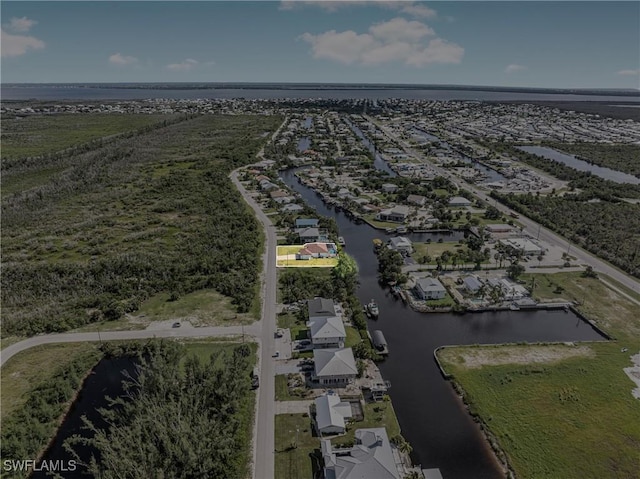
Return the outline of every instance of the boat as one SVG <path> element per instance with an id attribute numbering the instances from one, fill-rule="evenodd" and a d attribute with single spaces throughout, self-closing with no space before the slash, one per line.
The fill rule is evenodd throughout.
<path id="1" fill-rule="evenodd" d="M 375 301 L 375 300 L 372 299 L 367 305 L 367 310 L 369 314 L 369 316 L 373 319 L 377 319 L 379 315 L 379 310 L 378 306 Z"/>
<path id="2" fill-rule="evenodd" d="M 397 230 L 394 228 L 386 228 L 385 231 L 386 233 L 390 234 L 395 232 Z"/>
<path id="3" fill-rule="evenodd" d="M 343 237 L 341 236 L 339 237 L 338 238 L 338 244 L 341 246 L 346 246 L 346 243 Z"/>
<path id="4" fill-rule="evenodd" d="M 407 233 L 407 228 L 403 226 L 396 228 L 396 233 L 403 234 Z"/>

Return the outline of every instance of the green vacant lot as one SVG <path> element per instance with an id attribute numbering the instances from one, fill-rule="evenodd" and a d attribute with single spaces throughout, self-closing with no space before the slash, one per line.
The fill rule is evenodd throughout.
<path id="1" fill-rule="evenodd" d="M 631 366 L 630 355 L 640 350 L 640 307 L 616 294 L 597 279 L 583 277 L 578 273 L 536 274 L 535 296 L 539 298 L 564 298 L 580 300 L 579 309 L 619 340 L 608 342 L 583 344 L 578 347 L 567 347 L 571 354 L 558 354 L 558 345 L 537 345 L 512 347 L 470 347 L 448 348 L 438 354 L 445 368 L 463 389 L 472 411 L 497 440 L 519 478 L 637 478 L 640 468 L 640 407 L 631 392 L 635 386 L 622 369 Z M 483 361 L 478 361 L 478 350 L 483 350 Z M 524 277 L 531 282 L 532 274 Z"/>
<path id="2" fill-rule="evenodd" d="M 312 436 L 312 427 L 310 417 L 300 414 L 275 415 L 275 477 L 279 479 L 313 479 L 313 470 L 320 470 L 320 439 Z"/>

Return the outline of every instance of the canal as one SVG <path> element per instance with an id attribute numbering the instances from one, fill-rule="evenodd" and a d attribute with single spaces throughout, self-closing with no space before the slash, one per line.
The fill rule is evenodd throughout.
<path id="1" fill-rule="evenodd" d="M 380 366 L 384 379 L 391 381 L 390 395 L 398 416 L 403 435 L 413 446 L 413 461 L 425 468 L 439 468 L 446 479 L 495 479 L 504 477 L 479 428 L 466 411 L 450 385 L 441 375 L 432 354 L 438 346 L 457 344 L 483 344 L 509 342 L 568 341 L 602 340 L 601 336 L 589 325 L 573 314 L 562 311 L 492 312 L 461 315 L 445 314 L 424 314 L 415 312 L 381 288 L 377 280 L 377 265 L 372 242 L 374 238 L 386 239 L 386 234 L 365 224 L 357 225 L 343 214 L 327 207 L 317 196 L 314 191 L 298 182 L 293 170 L 281 172 L 281 178 L 321 215 L 335 218 L 341 235 L 346 239 L 346 251 L 355 258 L 359 268 L 359 281 L 358 297 L 364 303 L 373 298 L 379 304 L 380 316 L 378 320 L 369 322 L 370 328 L 382 330 L 389 346 L 390 355 Z M 426 235 L 435 241 L 443 235 L 423 233 L 420 239 L 424 242 Z M 460 232 L 448 240 L 457 240 Z"/>
<path id="2" fill-rule="evenodd" d="M 66 463 L 73 458 L 64 448 L 64 442 L 69 438 L 75 435 L 90 437 L 90 433 L 84 428 L 83 415 L 98 428 L 103 428 L 107 426 L 97 409 L 110 406 L 105 396 L 113 398 L 120 396 L 124 393 L 122 382 L 125 373 L 132 377 L 136 377 L 136 362 L 130 357 L 118 357 L 116 358 L 103 358 L 94 368 L 84 382 L 82 388 L 58 430 L 53 441 L 42 458 L 48 461 L 62 461 Z M 72 448 L 79 456 L 82 462 L 87 463 L 97 452 L 92 446 L 82 445 L 77 445 Z M 64 477 L 92 477 L 84 472 L 84 467 L 78 466 L 76 471 L 71 474 L 67 472 Z M 33 473 L 31 479 L 43 479 L 53 477 L 44 471 Z"/>
<path id="3" fill-rule="evenodd" d="M 552 148 L 540 146 L 521 146 L 517 149 L 533 154 L 541 156 L 548 159 L 562 163 L 579 171 L 589 172 L 598 177 L 618 183 L 640 184 L 640 179 L 632 175 L 608 168 L 595 165 L 569 154 L 563 153 Z"/>

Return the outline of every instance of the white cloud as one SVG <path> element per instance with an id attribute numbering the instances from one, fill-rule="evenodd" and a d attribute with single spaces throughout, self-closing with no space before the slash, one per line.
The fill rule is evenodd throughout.
<path id="1" fill-rule="evenodd" d="M 31 49 L 35 50 L 44 48 L 46 43 L 32 36 L 22 35 L 15 35 L 5 32 L 3 28 L 0 34 L 1 54 L 2 58 L 7 57 L 19 56 L 24 54 Z"/>
<path id="2" fill-rule="evenodd" d="M 415 42 L 420 41 L 422 37 L 435 35 L 435 31 L 423 23 L 416 21 L 408 21 L 400 16 L 386 22 L 372 25 L 369 29 L 370 33 L 378 39 L 390 41 L 404 41 Z"/>
<path id="3" fill-rule="evenodd" d="M 617 72 L 618 75 L 627 76 L 636 76 L 640 75 L 640 69 L 624 69 L 626 70 L 621 70 Z"/>
<path id="4" fill-rule="evenodd" d="M 372 25 L 367 33 L 358 33 L 351 30 L 340 32 L 333 30 L 318 34 L 305 33 L 299 38 L 311 44 L 311 51 L 314 58 L 325 59 L 347 64 L 373 65 L 392 62 L 401 62 L 409 66 L 422 67 L 432 63 L 460 63 L 464 54 L 464 48 L 456 44 L 437 37 L 432 29 L 423 23 L 416 21 L 410 21 L 399 17 L 388 21 Z M 429 41 L 425 44 L 426 37 L 430 37 Z"/>
<path id="5" fill-rule="evenodd" d="M 37 23 L 35 20 L 29 19 L 26 17 L 19 18 L 13 17 L 8 24 L 5 24 L 5 28 L 10 31 L 18 33 L 23 33 L 27 32 Z"/>
<path id="6" fill-rule="evenodd" d="M 292 10 L 309 6 L 318 7 L 328 12 L 335 12 L 344 7 L 363 6 L 376 6 L 387 9 L 396 10 L 418 18 L 434 18 L 438 15 L 436 11 L 419 2 L 412 1 L 376 0 L 306 0 L 281 0 L 279 7 L 280 10 Z"/>
<path id="7" fill-rule="evenodd" d="M 123 55 L 119 52 L 109 56 L 109 62 L 113 65 L 120 66 L 124 66 L 138 63 L 138 59 L 136 57 Z"/>
<path id="8" fill-rule="evenodd" d="M 509 74 L 524 70 L 528 69 L 527 68 L 526 66 L 518 64 L 510 64 L 504 69 L 505 73 Z"/>
<path id="9" fill-rule="evenodd" d="M 187 72 L 192 70 L 199 66 L 199 62 L 194 59 L 189 58 L 179 63 L 167 64 L 166 68 L 173 71 L 178 71 Z"/>

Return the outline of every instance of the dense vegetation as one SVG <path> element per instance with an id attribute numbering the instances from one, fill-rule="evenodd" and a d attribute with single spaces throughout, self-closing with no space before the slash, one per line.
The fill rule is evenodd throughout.
<path id="1" fill-rule="evenodd" d="M 1 456 L 6 459 L 35 459 L 43 450 L 59 425 L 60 418 L 65 412 L 88 371 L 95 365 L 102 355 L 96 348 L 79 354 L 71 361 L 61 366 L 47 379 L 37 384 L 26 393 L 26 401 L 14 412 L 2 420 Z"/>
<path id="2" fill-rule="evenodd" d="M 206 361 L 195 355 L 185 356 L 185 346 L 174 342 L 162 341 L 149 348 L 147 354 L 139 356 L 139 373 L 137 377 L 123 380 L 125 396 L 109 400 L 110 407 L 99 411 L 108 428 L 103 429 L 85 420 L 88 429 L 94 434 L 89 438 L 73 437 L 66 444 L 71 453 L 76 444 L 90 444 L 96 451 L 101 460 L 92 459 L 87 466 L 92 476 L 104 479 L 125 477 L 134 478 L 162 477 L 171 478 L 242 478 L 246 476 L 251 432 L 252 400 L 250 373 L 254 360 L 250 345 L 243 344 L 213 352 Z"/>
<path id="3" fill-rule="evenodd" d="M 627 272 L 640 277 L 640 205 L 623 202 L 612 202 L 608 201 L 590 202 L 582 195 L 546 196 L 503 194 L 493 192 L 492 196 L 498 198 L 501 202 L 562 235 L 593 253 L 603 258 Z"/>
<path id="4" fill-rule="evenodd" d="M 613 144 L 585 143 L 569 143 L 545 142 L 544 145 L 576 156 L 583 160 L 596 165 L 613 169 L 640 177 L 640 146 L 631 144 Z"/>
<path id="5" fill-rule="evenodd" d="M 43 169 L 62 167 L 62 172 L 42 185 L 4 197 L 2 204 L 2 274 L 3 333 L 30 334 L 65 330 L 103 319 L 114 320 L 137 308 L 144 299 L 165 290 L 173 300 L 188 292 L 210 287 L 232 298 L 239 312 L 249 311 L 256 296 L 262 236 L 256 220 L 228 178 L 231 169 L 254 161 L 254 155 L 264 141 L 263 131 L 275 129 L 280 119 L 276 117 L 242 116 L 204 116 L 190 119 L 112 142 L 89 152 L 63 154 L 41 159 Z M 7 170 L 24 167 L 18 163 Z"/>

